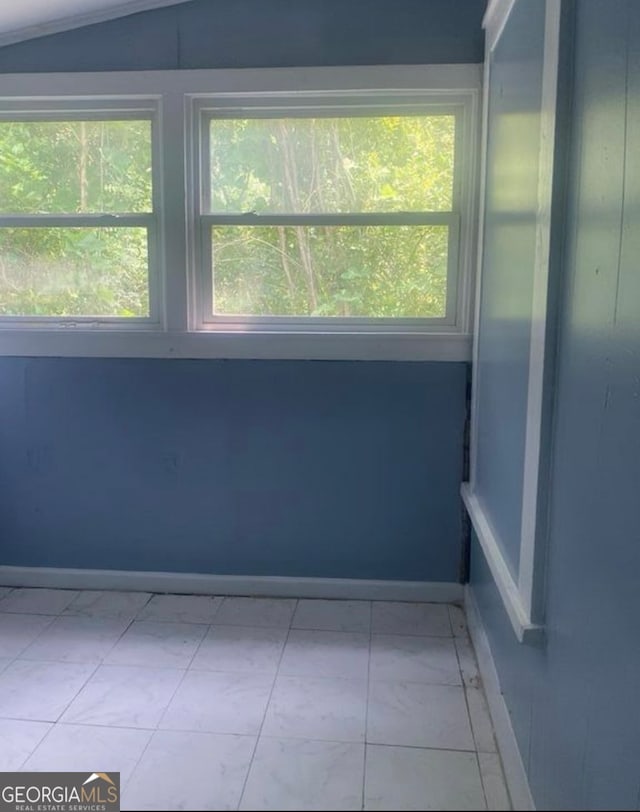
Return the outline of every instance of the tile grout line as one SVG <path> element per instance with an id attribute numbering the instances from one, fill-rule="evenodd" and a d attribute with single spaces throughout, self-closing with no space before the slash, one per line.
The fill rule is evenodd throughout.
<path id="1" fill-rule="evenodd" d="M 366 769 L 368 741 L 368 726 L 370 687 L 371 660 L 373 631 L 373 607 L 374 601 L 369 601 L 369 645 L 367 669 L 366 693 L 365 716 L 363 758 L 362 798 L 361 809 L 364 810 L 366 799 Z"/>
<path id="2" fill-rule="evenodd" d="M 95 674 L 101 663 L 95 665 L 90 675 L 83 682 L 71 699 L 65 704 L 62 710 L 55 720 L 42 720 L 52 725 L 49 730 L 31 751 L 20 767 L 21 768 L 59 722 L 61 718 Z M 75 590 L 75 595 L 60 610 L 57 614 L 53 615 L 51 620 L 33 640 L 14 658 L 13 662 L 19 661 L 21 655 L 49 629 L 56 619 L 62 617 L 63 613 L 74 600 L 81 594 L 81 590 Z M 84 665 L 84 663 L 65 663 L 63 664 L 78 665 Z M 25 662 L 40 662 L 37 660 L 22 660 Z M 52 661 L 55 662 L 63 662 L 61 661 Z"/>
<path id="3" fill-rule="evenodd" d="M 35 722 L 50 725 L 49 729 L 31 750 L 17 769 L 21 770 L 34 753 L 60 722 L 61 718 L 95 674 L 96 670 L 103 663 L 99 662 L 71 699 L 66 703 L 58 716 L 55 720 L 44 720 L 24 719 L 17 717 L 1 717 L 5 719 L 11 719 L 15 721 Z M 21 659 L 21 655 L 44 634 L 57 619 L 64 616 L 63 614 L 71 603 L 81 594 L 81 590 L 75 590 L 76 594 L 57 614 L 49 615 L 38 613 L 15 613 L 7 612 L 2 614 L 23 614 L 50 618 L 49 622 L 17 655 L 10 659 L 7 668 L 14 663 L 19 661 L 26 662 L 51 662 L 75 665 L 84 665 L 84 663 L 69 663 L 65 661 L 57 661 Z M 1 602 L 18 589 L 11 589 L 0 601 Z"/>
<path id="4" fill-rule="evenodd" d="M 50 727 L 28 753 L 17 768 L 17 771 L 20 771 L 36 750 L 48 736 L 57 723 L 55 720 L 44 720 L 22 719 L 3 716 L 2 721 L 7 720 L 16 721 L 33 722 L 37 724 L 48 724 Z M 55 620 L 56 616 L 54 615 L 43 629 L 12 658 L 7 658 L 9 661 L 1 673 L 3 673 L 12 665 L 20 659 L 20 655 L 24 653 L 40 636 Z M 16 590 L 12 589 L 0 599 L 0 603 L 12 593 Z M 63 710 L 62 713 L 66 711 L 68 703 Z M 2 614 L 8 615 L 17 613 L 3 613 Z"/>
<path id="5" fill-rule="evenodd" d="M 483 776 L 483 772 L 480 763 L 479 756 L 479 752 L 476 750 L 474 753 L 477 766 L 480 778 L 480 782 L 481 786 L 486 809 L 489 810 L 488 798 L 486 790 Z"/>
<path id="6" fill-rule="evenodd" d="M 235 808 L 240 809 L 255 756 L 261 737 L 266 718 L 276 685 L 285 651 L 292 628 L 293 621 L 299 604 L 299 599 L 296 598 L 289 622 L 285 639 L 282 648 L 274 676 L 269 696 L 266 702 L 261 724 L 256 737 L 254 746 L 238 800 L 237 804 Z"/>
<path id="7" fill-rule="evenodd" d="M 449 747 L 439 747 L 410 744 L 403 744 L 401 745 L 377 742 L 370 742 L 371 746 L 382 748 L 399 748 L 413 750 L 453 753 L 473 754 L 477 751 L 473 749 L 465 749 Z M 319 738 L 315 737 L 311 739 L 306 736 L 295 736 L 291 735 L 285 736 L 278 735 L 262 734 L 261 738 L 270 739 L 286 740 L 292 742 L 311 741 L 332 744 L 342 744 L 359 745 L 361 742 L 345 741 L 344 739 L 324 738 Z M 250 735 L 248 734 L 230 734 L 233 735 Z M 496 755 L 487 752 L 486 755 Z"/>
<path id="8" fill-rule="evenodd" d="M 124 628 L 111 646 L 104 654 L 99 656 L 99 661 L 95 668 L 109 664 L 105 662 L 108 656 L 137 619 L 137 615 L 120 617 L 116 615 L 111 616 L 107 615 L 82 615 L 64 614 L 68 608 L 67 605 L 60 614 L 53 616 L 49 624 L 42 629 L 35 638 L 31 641 L 13 658 L 12 662 L 18 660 L 26 662 L 40 662 L 59 663 L 73 665 L 91 665 L 92 663 L 81 660 L 52 659 L 39 657 L 35 658 L 24 657 L 25 652 L 49 631 L 54 623 L 59 619 L 111 620 L 115 621 L 120 620 L 125 623 Z M 93 673 L 89 679 L 93 677 Z"/>
<path id="9" fill-rule="evenodd" d="M 21 659 L 22 656 L 31 645 L 54 623 L 57 616 L 41 615 L 33 615 L 39 617 L 50 617 L 49 624 L 48 622 L 39 633 L 31 640 L 12 658 L 10 658 L 10 662 L 7 666 L 3 671 L 3 674 L 11 664 L 17 660 Z M 10 614 L 9 612 L 4 614 Z"/>
<path id="10" fill-rule="evenodd" d="M 63 709 L 53 722 L 53 728 L 58 723 L 64 714 L 79 695 L 84 688 L 93 677 L 100 666 L 99 662 L 93 669 L 88 677 L 83 682 L 70 701 L 65 704 Z M 60 610 L 55 617 L 59 618 L 72 602 L 81 594 L 81 590 L 74 590 L 74 595 Z M 49 628 L 56 620 L 52 620 L 42 631 L 41 634 Z M 36 748 L 33 749 L 29 757 L 32 755 Z M 28 646 L 22 651 L 24 652 Z"/>
<path id="11" fill-rule="evenodd" d="M 121 634 L 101 659 L 100 665 L 106 665 L 106 660 L 109 655 L 118 644 L 137 619 L 137 615 L 134 615 L 125 626 Z"/>
<path id="12" fill-rule="evenodd" d="M 503 791 L 507 799 L 509 811 L 513 809 L 513 804 L 509 790 L 504 775 L 504 769 L 502 763 L 502 759 L 499 753 L 491 753 L 483 751 L 477 751 L 476 755 L 477 755 L 480 773 L 481 783 L 485 797 L 487 808 L 489 811 L 489 797 L 485 787 L 485 778 L 481 763 L 480 762 L 480 755 L 494 757 L 496 758 L 499 772 L 498 777 Z"/>
<path id="13" fill-rule="evenodd" d="M 55 721 L 49 722 L 51 727 L 34 747 L 22 763 L 19 769 L 21 770 L 29 759 L 33 756 L 36 751 L 58 726 L 73 723 L 64 723 L 60 721 L 64 714 L 86 686 L 95 675 L 97 671 L 104 663 L 104 656 L 95 667 L 93 671 L 74 696 L 66 705 L 64 709 Z M 76 598 L 80 596 L 84 590 L 78 590 L 76 595 L 60 612 L 55 618 L 71 617 L 93 617 L 82 615 L 64 615 L 66 611 Z M 122 632 L 107 653 L 108 655 L 136 619 L 137 614 L 134 614 L 126 625 Z M 54 618 L 42 631 L 21 653 L 22 653 L 46 631 L 55 622 Z M 20 655 L 13 659 L 18 660 Z M 98 619 L 105 619 L 99 616 Z M 52 661 L 55 662 L 63 662 L 61 661 Z M 142 606 L 139 611 L 143 608 Z"/>
<path id="14" fill-rule="evenodd" d="M 202 645 L 213 623 L 208 624 L 202 624 L 205 630 L 188 663 L 184 670 L 182 677 L 178 682 L 167 703 L 154 728 L 147 728 L 151 733 L 147 742 L 135 764 L 125 785 L 122 785 L 120 789 L 122 798 L 123 791 L 131 782 L 156 733 L 160 731 L 160 725 L 165 716 L 170 705 L 187 676 L 197 653 Z M 151 597 L 140 611 L 148 605 L 153 597 L 162 593 L 151 593 Z M 214 621 L 223 602 L 221 601 L 213 616 Z"/>
<path id="15" fill-rule="evenodd" d="M 43 720 L 21 719 L 16 717 L 15 721 L 31 721 L 50 724 L 50 728 L 38 742 L 17 769 L 22 770 L 27 761 L 33 756 L 35 752 L 53 732 L 59 726 L 74 724 L 61 722 L 62 717 L 95 675 L 98 669 L 105 664 L 103 656 L 93 670 L 55 720 Z M 21 653 L 22 654 L 50 628 L 57 618 L 72 617 L 88 617 L 82 615 L 76 616 L 63 614 L 69 606 L 67 606 L 57 615 L 53 616 L 52 621 L 40 633 Z M 54 660 L 22 659 L 23 662 L 32 662 L 53 663 L 73 665 L 92 665 L 88 663 L 62 660 Z M 107 654 L 112 650 L 134 621 L 136 616 L 134 615 L 129 621 L 112 647 L 108 650 Z M 12 662 L 21 660 L 20 654 Z M 106 729 L 112 727 L 105 725 Z M 101 617 L 97 619 L 105 619 Z"/>
<path id="16" fill-rule="evenodd" d="M 41 589 L 40 587 L 16 587 L 11 589 L 10 592 L 0 598 L 0 615 L 16 615 L 14 614 L 24 615 L 45 616 L 53 618 L 61 616 L 66 609 L 79 597 L 83 590 L 70 590 L 55 588 L 57 587 L 47 588 L 51 591 L 62 592 L 73 592 L 74 596 L 61 608 L 56 612 L 30 612 L 10 610 L 7 611 L 2 609 L 2 603 L 14 593 L 28 589 L 34 590 Z"/>
<path id="17" fill-rule="evenodd" d="M 35 752 L 44 742 L 55 728 L 57 726 L 57 722 L 52 723 L 48 722 L 51 726 L 49 728 L 42 737 L 19 765 L 16 771 L 22 771 L 22 770 L 29 759 L 33 756 Z M 30 721 L 34 721 L 37 723 L 46 723 L 44 722 L 39 722 L 39 720 L 27 720 Z"/>
<path id="18" fill-rule="evenodd" d="M 480 763 L 478 747 L 467 693 L 468 687 L 464 677 L 461 659 L 458 647 L 456 644 L 456 637 L 451 616 L 450 604 L 447 604 L 449 622 L 451 629 L 454 648 L 462 685 L 465 704 L 474 747 L 473 751 L 478 770 L 485 805 L 485 809 L 489 810 L 488 800 Z M 466 617 L 465 619 L 465 639 L 468 639 L 468 633 L 466 630 Z"/>
<path id="19" fill-rule="evenodd" d="M 243 733 L 216 733 L 188 728 L 176 728 L 169 730 L 157 730 L 153 728 L 132 727 L 125 725 L 108 725 L 104 724 L 79 722 L 65 722 L 53 723 L 49 720 L 22 719 L 18 717 L 1 717 L 0 721 L 19 721 L 63 727 L 75 727 L 98 728 L 106 730 L 123 730 L 148 733 L 161 732 L 167 732 L 192 733 L 205 735 L 226 736 L 241 738 L 255 738 L 255 734 Z M 461 753 L 470 755 L 474 754 L 476 750 L 445 747 L 429 747 L 411 744 L 398 745 L 372 742 L 373 746 L 381 748 L 399 748 L 420 751 L 443 752 L 457 754 Z M 347 744 L 358 745 L 358 742 L 347 742 L 343 739 L 325 738 L 312 738 L 304 737 L 261 734 L 260 739 L 266 739 L 285 740 L 291 742 L 313 741 L 322 743 L 343 745 Z M 481 755 L 494 756 L 497 754 L 481 752 Z"/>

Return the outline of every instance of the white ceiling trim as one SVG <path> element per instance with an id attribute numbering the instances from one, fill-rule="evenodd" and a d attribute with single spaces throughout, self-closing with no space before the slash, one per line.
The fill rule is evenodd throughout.
<path id="1" fill-rule="evenodd" d="M 137 13 L 186 2 L 190 0 L 128 0 L 128 2 L 119 2 L 109 7 L 97 9 L 84 13 L 79 13 L 31 25 L 5 32 L 0 32 L 0 47 L 36 38 L 66 31 L 97 23 L 104 22 Z"/>

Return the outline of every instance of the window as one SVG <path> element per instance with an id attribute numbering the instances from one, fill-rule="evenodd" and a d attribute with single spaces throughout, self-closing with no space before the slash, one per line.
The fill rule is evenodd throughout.
<path id="1" fill-rule="evenodd" d="M 6 113 L 0 119 L 0 316 L 4 322 L 30 324 L 55 320 L 73 324 L 108 323 L 114 324 L 148 323 L 158 315 L 149 273 L 155 236 L 152 166 L 152 120 L 150 111 L 117 110 L 95 111 L 61 105 L 55 109 Z"/>
<path id="2" fill-rule="evenodd" d="M 207 71 L 0 77 L 0 347 L 7 353 L 111 354 L 192 357 L 443 358 L 458 360 L 469 358 L 470 269 L 473 250 L 474 142 L 479 71 L 477 66 L 438 66 L 418 68 L 376 68 Z"/>
<path id="3" fill-rule="evenodd" d="M 207 288 L 205 320 L 224 322 L 228 317 L 278 320 L 312 318 L 321 328 L 326 320 L 352 326 L 364 319 L 382 324 L 414 324 L 420 320 L 453 323 L 454 313 L 459 215 L 454 190 L 456 115 L 446 111 L 385 115 L 375 111 L 335 111 L 295 115 L 296 110 L 269 110 L 265 117 L 233 117 L 203 116 L 202 224 L 205 231 Z"/>

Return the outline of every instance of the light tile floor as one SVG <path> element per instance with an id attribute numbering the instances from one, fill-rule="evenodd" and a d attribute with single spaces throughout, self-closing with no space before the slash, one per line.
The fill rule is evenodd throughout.
<path id="1" fill-rule="evenodd" d="M 0 589 L 0 770 L 121 772 L 123 810 L 232 809 L 255 810 L 473 810 L 510 808 L 494 736 L 462 610 L 455 606 L 385 602 L 234 598 L 41 589 Z"/>

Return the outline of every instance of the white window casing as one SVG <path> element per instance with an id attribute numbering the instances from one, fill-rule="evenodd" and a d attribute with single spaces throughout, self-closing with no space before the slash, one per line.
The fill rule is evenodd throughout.
<path id="1" fill-rule="evenodd" d="M 147 229 L 149 249 L 149 318 L 40 317 L 0 316 L 0 355 L 116 356 L 133 357 L 409 360 L 469 360 L 471 356 L 472 281 L 476 236 L 476 188 L 479 102 L 482 69 L 476 65 L 437 66 L 258 69 L 122 73 L 5 75 L 0 77 L 0 120 L 80 117 L 85 120 L 138 116 L 152 121 L 153 212 L 137 214 L 0 214 L 0 227 L 45 225 L 52 226 L 141 226 Z M 292 110 L 327 111 L 344 116 L 355 110 L 375 111 L 378 115 L 448 113 L 456 115 L 456 137 L 453 211 L 382 214 L 243 215 L 210 214 L 202 209 L 202 133 L 213 112 L 223 110 L 227 117 L 255 115 L 257 108 L 274 117 Z M 450 233 L 446 315 L 442 319 L 287 317 L 246 317 L 213 315 L 211 305 L 210 229 L 213 225 L 239 222 L 245 225 L 295 224 L 350 225 L 445 225 Z"/>

